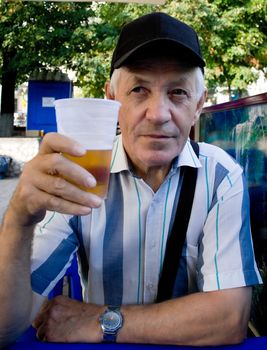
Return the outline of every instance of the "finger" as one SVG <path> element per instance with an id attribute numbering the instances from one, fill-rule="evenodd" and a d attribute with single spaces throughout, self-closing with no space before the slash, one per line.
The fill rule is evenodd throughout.
<path id="1" fill-rule="evenodd" d="M 87 206 L 81 205 L 78 204 L 50 194 L 40 190 L 36 190 L 35 194 L 32 198 L 32 200 L 29 200 L 30 204 L 28 204 L 29 208 L 29 211 L 33 216 L 35 212 L 37 212 L 43 209 L 69 215 L 86 215 L 91 213 L 91 208 Z M 100 201 L 101 203 L 101 198 L 97 197 Z"/>
<path id="2" fill-rule="evenodd" d="M 51 301 L 50 300 L 46 300 L 41 306 L 41 307 L 34 320 L 32 323 L 32 325 L 34 328 L 38 328 L 43 322 L 45 317 L 45 315 L 49 309 L 51 305 Z"/>
<path id="3" fill-rule="evenodd" d="M 43 341 L 47 341 L 46 334 L 46 328 L 45 324 L 40 324 L 38 328 L 36 330 L 36 336 L 38 340 Z"/>
<path id="4" fill-rule="evenodd" d="M 56 175 L 66 177 L 75 183 L 79 185 L 84 187 L 91 188 L 96 185 L 96 181 L 92 174 L 82 167 L 63 156 L 62 154 L 55 153 L 53 154 L 45 155 L 36 159 L 34 163 L 35 167 L 41 169 L 39 170 L 43 172 L 52 175 Z"/>
<path id="5" fill-rule="evenodd" d="M 70 202 L 75 203 L 79 205 L 88 207 L 93 208 L 98 207 L 102 204 L 102 199 L 94 194 L 89 192 L 84 191 L 75 185 L 69 182 L 62 178 L 45 174 L 40 173 L 33 183 L 34 186 L 39 188 L 42 191 L 50 194 Z"/>
<path id="6" fill-rule="evenodd" d="M 74 140 L 64 135 L 57 133 L 47 133 L 43 139 L 41 143 L 39 153 L 42 154 L 58 152 L 67 153 L 74 156 L 80 156 L 84 155 L 86 151 L 85 149 L 81 144 Z"/>

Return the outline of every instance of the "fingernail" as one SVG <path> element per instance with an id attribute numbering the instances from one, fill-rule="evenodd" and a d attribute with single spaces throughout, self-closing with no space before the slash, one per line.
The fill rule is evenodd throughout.
<path id="1" fill-rule="evenodd" d="M 91 213 L 91 208 L 87 207 L 81 207 L 80 211 L 80 215 L 87 215 Z"/>
<path id="2" fill-rule="evenodd" d="M 96 185 L 96 179 L 92 176 L 91 175 L 87 177 L 87 184 L 89 188 L 97 186 Z"/>
<path id="3" fill-rule="evenodd" d="M 101 197 L 95 196 L 94 199 L 95 206 L 98 207 L 102 204 L 103 200 Z"/>
<path id="4" fill-rule="evenodd" d="M 84 147 L 80 145 L 76 144 L 74 147 L 75 154 L 76 153 L 82 155 L 84 155 L 86 151 Z"/>

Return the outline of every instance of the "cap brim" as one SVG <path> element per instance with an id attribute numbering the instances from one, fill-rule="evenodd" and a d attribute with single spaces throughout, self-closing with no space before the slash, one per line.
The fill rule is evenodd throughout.
<path id="1" fill-rule="evenodd" d="M 147 50 L 147 53 L 154 56 L 153 50 L 151 50 L 151 46 L 155 46 L 153 47 L 161 50 L 158 52 L 164 51 L 167 55 L 168 51 L 162 50 L 167 43 L 170 48 L 169 56 L 170 55 L 176 58 L 182 62 L 190 63 L 191 64 L 202 68 L 206 66 L 205 62 L 200 55 L 195 52 L 189 47 L 173 39 L 161 37 L 146 41 L 121 56 L 118 60 L 113 63 L 113 68 L 118 68 L 122 66 L 134 56 L 134 58 L 138 57 L 138 53 L 143 54 L 144 50 Z"/>

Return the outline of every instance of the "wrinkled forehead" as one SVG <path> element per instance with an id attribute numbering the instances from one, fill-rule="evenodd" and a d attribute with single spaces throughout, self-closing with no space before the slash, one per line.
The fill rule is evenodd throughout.
<path id="1" fill-rule="evenodd" d="M 203 73 L 201 73 L 199 68 L 178 60 L 174 57 L 162 54 L 154 57 L 148 57 L 140 59 L 140 58 L 130 62 L 114 70 L 111 79 L 111 86 L 113 93 L 119 89 L 126 89 L 133 84 L 144 82 L 152 84 L 155 83 L 161 83 L 165 85 L 185 84 L 190 85 L 189 88 L 193 90 L 197 89 L 198 76 Z"/>
<path id="2" fill-rule="evenodd" d="M 127 91 L 134 86 L 140 86 L 153 88 L 158 89 L 167 89 L 180 87 L 192 91 L 192 94 L 196 89 L 196 76 L 195 72 L 196 68 L 185 69 L 175 63 L 172 65 L 164 65 L 156 61 L 154 65 L 149 65 L 149 67 L 143 66 L 135 67 L 135 69 L 130 69 L 126 67 L 122 67 L 118 69 L 118 75 L 115 83 L 117 87 L 121 91 Z"/>

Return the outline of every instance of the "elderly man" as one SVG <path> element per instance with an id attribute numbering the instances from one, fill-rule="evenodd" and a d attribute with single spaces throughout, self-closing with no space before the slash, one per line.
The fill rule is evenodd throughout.
<path id="1" fill-rule="evenodd" d="M 197 35 L 191 27 L 163 13 L 151 13 L 130 23 L 123 28 L 113 55 L 111 67 L 111 80 L 105 85 L 106 97 L 120 101 L 119 121 L 121 134 L 115 139 L 108 195 L 105 201 L 93 194 L 83 191 L 59 176 L 68 173 L 68 178 L 83 186 L 95 187 L 95 180 L 91 174 L 62 156 L 63 151 L 77 157 L 86 151 L 74 141 L 58 134 L 48 134 L 42 141 L 39 154 L 26 165 L 3 221 L 0 238 L 0 264 L 1 274 L 0 297 L 0 341 L 4 344 L 11 342 L 34 321 L 39 339 L 56 342 L 97 342 L 106 341 L 194 345 L 209 345 L 238 343 L 245 339 L 250 310 L 251 286 L 260 282 L 260 277 L 255 263 L 250 233 L 248 196 L 241 167 L 221 149 L 204 143 L 199 143 L 199 158 L 195 153 L 189 141 L 190 129 L 198 120 L 206 95 L 203 74 L 205 64 L 202 58 Z M 177 210 L 183 178 L 181 169 L 186 166 L 198 171 L 190 218 L 171 296 L 166 300 L 156 302 L 167 243 Z M 79 260 L 84 302 L 75 301 L 62 296 L 46 302 L 46 297 L 56 283 L 64 274 L 77 251 Z"/>

